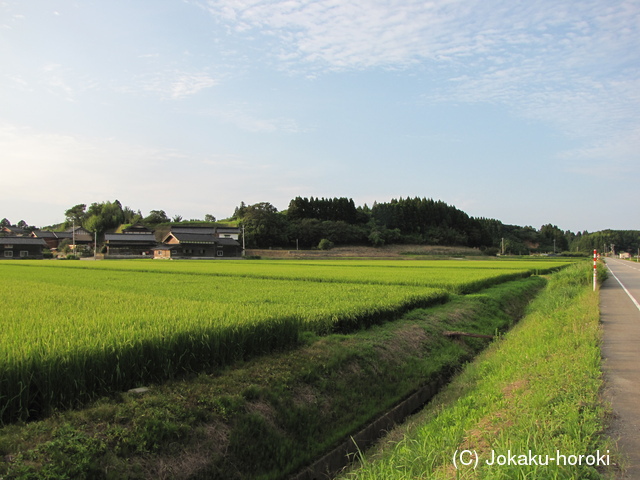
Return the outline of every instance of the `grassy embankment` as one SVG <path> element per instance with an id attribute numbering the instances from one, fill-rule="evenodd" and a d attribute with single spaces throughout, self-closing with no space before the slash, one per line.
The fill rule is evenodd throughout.
<path id="1" fill-rule="evenodd" d="M 540 277 L 531 277 L 493 287 L 476 294 L 456 297 L 448 304 L 410 312 L 400 319 L 350 334 L 334 334 L 322 337 L 307 332 L 299 348 L 254 359 L 212 375 L 201 375 L 153 386 L 145 394 L 122 394 L 103 399 L 83 410 L 63 412 L 40 421 L 6 426 L 0 429 L 0 477 L 7 479 L 54 478 L 185 478 L 276 479 L 292 473 L 314 459 L 425 383 L 447 376 L 488 344 L 489 340 L 473 338 L 453 339 L 441 335 L 443 330 L 459 330 L 489 334 L 505 330 L 522 314 L 527 303 L 546 282 Z"/>
<path id="2" fill-rule="evenodd" d="M 552 276 L 547 287 L 530 305 L 528 315 L 500 341 L 496 342 L 471 364 L 421 413 L 395 432 L 373 452 L 364 456 L 363 465 L 342 477 L 350 480 L 463 479 L 598 479 L 615 474 L 620 459 L 603 432 L 607 409 L 598 395 L 602 385 L 599 342 L 600 338 L 598 295 L 592 292 L 589 269 L 584 264 L 563 271 Z M 489 465 L 495 455 L 497 464 Z"/>

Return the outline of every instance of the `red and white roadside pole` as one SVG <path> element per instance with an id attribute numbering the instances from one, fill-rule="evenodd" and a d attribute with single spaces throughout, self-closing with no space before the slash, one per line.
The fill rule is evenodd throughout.
<path id="1" fill-rule="evenodd" d="M 597 251 L 598 250 L 594 249 L 593 254 L 593 291 L 596 291 L 597 279 Z"/>

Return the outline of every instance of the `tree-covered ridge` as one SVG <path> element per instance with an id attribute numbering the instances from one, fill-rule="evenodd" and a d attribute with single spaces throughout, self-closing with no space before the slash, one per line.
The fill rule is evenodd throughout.
<path id="1" fill-rule="evenodd" d="M 463 211 L 442 201 L 424 198 L 401 198 L 379 203 L 375 202 L 370 209 L 367 205 L 357 206 L 351 198 L 309 198 L 297 197 L 290 202 L 287 210 L 280 212 L 272 205 L 266 202 L 248 206 L 243 203 L 235 210 L 233 219 L 245 225 L 247 246 L 255 248 L 281 247 L 286 248 L 298 247 L 305 248 L 318 246 L 323 238 L 335 244 L 365 244 L 377 246 L 401 243 L 476 247 L 488 254 L 500 253 L 522 255 L 533 253 L 589 253 L 595 248 L 602 252 L 612 251 L 636 253 L 640 245 L 640 230 L 618 231 L 607 230 L 595 233 L 563 231 L 557 226 L 549 223 L 538 228 L 505 224 L 499 220 L 480 217 L 472 217 Z"/>
<path id="2" fill-rule="evenodd" d="M 297 197 L 290 201 L 287 211 L 287 217 L 293 220 L 314 219 L 325 221 L 343 221 L 350 224 L 362 223 L 366 223 L 368 219 L 366 214 L 362 213 L 357 209 L 353 200 L 345 197 L 337 198 L 308 198 Z"/>
<path id="3" fill-rule="evenodd" d="M 640 231 L 636 230 L 608 230 L 610 229 L 592 233 L 585 232 L 576 234 L 571 242 L 571 250 L 588 251 L 596 250 L 601 251 L 627 252 L 635 255 L 640 252 Z"/>
<path id="4" fill-rule="evenodd" d="M 374 202 L 373 206 L 356 206 L 354 200 L 346 197 L 327 198 L 299 197 L 290 200 L 287 210 L 281 211 L 267 201 L 247 206 L 243 201 L 235 210 L 232 217 L 221 222 L 243 227 L 246 248 L 315 248 L 321 245 L 360 245 L 419 244 L 473 247 L 492 255 L 498 253 L 521 255 L 533 253 L 589 253 L 596 249 L 602 252 L 626 252 L 637 254 L 640 248 L 640 230 L 606 230 L 593 233 L 564 231 L 555 225 L 546 224 L 538 228 L 504 224 L 500 220 L 471 216 L 459 209 L 440 200 L 415 197 L 392 199 L 388 202 Z M 179 214 L 170 219 L 163 210 L 151 210 L 147 216 L 116 201 L 75 205 L 65 212 L 66 222 L 60 228 L 81 226 L 101 237 L 105 232 L 115 231 L 123 224 L 139 223 L 152 228 L 179 223 L 199 224 L 215 222 L 216 218 L 207 213 L 204 220 L 185 220 Z M 5 217 L 0 224 L 7 227 L 13 226 Z M 27 226 L 26 222 L 21 221 L 18 226 Z"/>
<path id="5" fill-rule="evenodd" d="M 405 237 L 419 243 L 468 246 L 472 247 L 491 246 L 492 240 L 483 229 L 481 223 L 455 207 L 449 205 L 442 201 L 415 197 L 417 198 L 393 199 L 388 203 L 375 203 L 371 211 L 371 217 L 376 224 L 390 230 L 397 230 Z"/>

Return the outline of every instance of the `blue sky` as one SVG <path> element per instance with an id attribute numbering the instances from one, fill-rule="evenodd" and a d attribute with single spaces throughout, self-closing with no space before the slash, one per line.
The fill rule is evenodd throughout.
<path id="1" fill-rule="evenodd" d="M 282 211 L 295 196 L 352 197 L 358 205 L 408 196 L 440 199 L 474 215 L 537 228 L 549 222 L 567 230 L 640 229 L 638 174 L 640 160 L 640 1 L 606 0 L 431 0 L 142 0 L 138 1 L 0 0 L 0 216 L 41 226 L 63 221 L 65 210 L 75 204 L 117 200 L 146 214 L 154 208 L 187 218 L 228 217 L 239 203 L 270 202 Z"/>

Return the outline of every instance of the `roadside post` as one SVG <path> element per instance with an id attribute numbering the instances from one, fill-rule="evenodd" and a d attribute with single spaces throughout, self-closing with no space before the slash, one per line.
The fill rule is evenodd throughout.
<path id="1" fill-rule="evenodd" d="M 598 250 L 594 249 L 593 254 L 593 291 L 596 291 L 597 279 L 597 251 Z"/>

